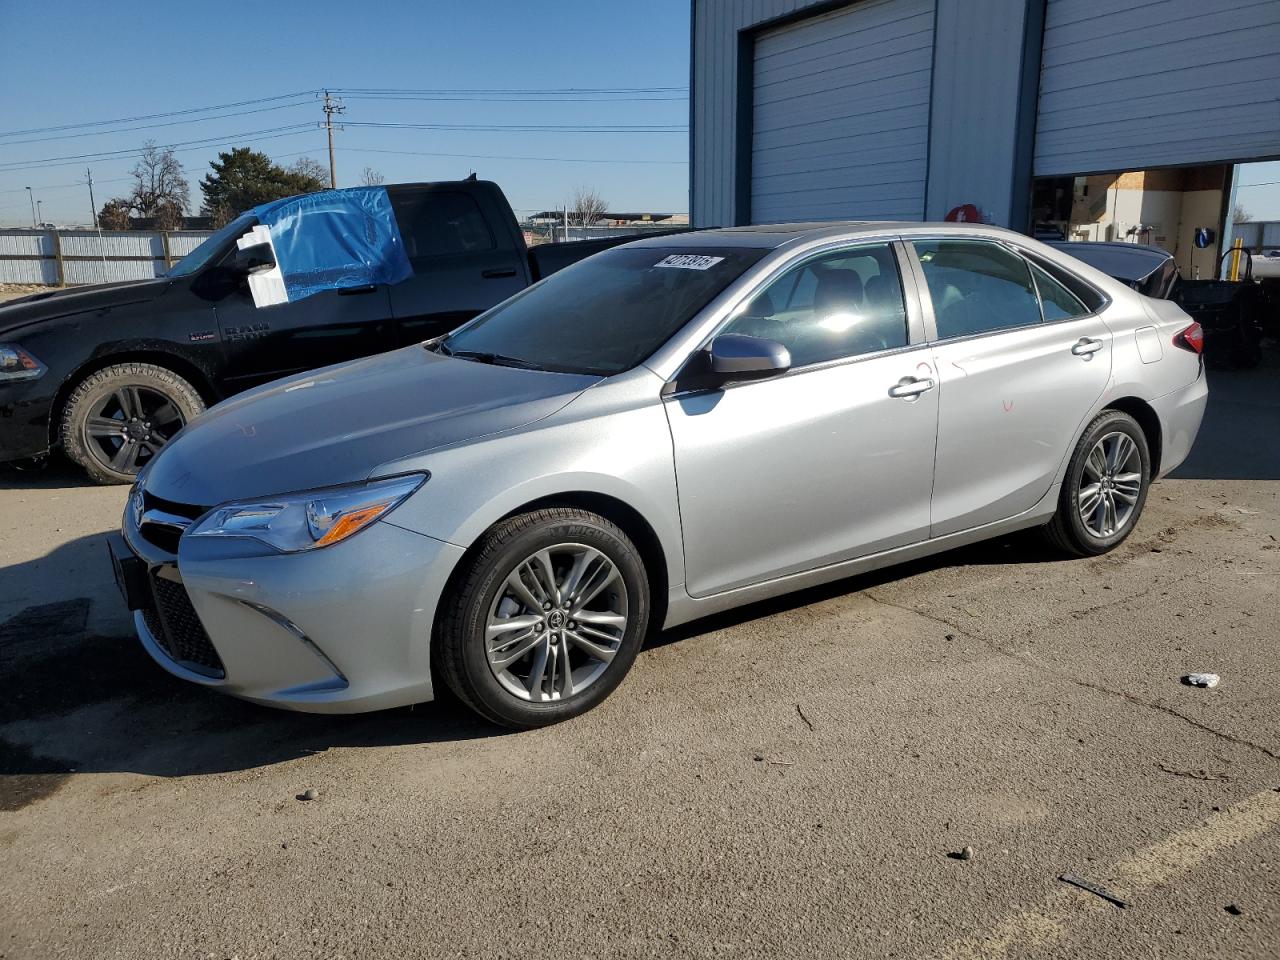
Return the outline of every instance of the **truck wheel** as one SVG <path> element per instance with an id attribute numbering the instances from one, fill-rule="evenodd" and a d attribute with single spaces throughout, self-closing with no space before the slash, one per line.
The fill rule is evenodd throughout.
<path id="1" fill-rule="evenodd" d="M 650 606 L 649 583 L 639 552 L 620 528 L 596 514 L 577 509 L 548 508 L 515 516 L 498 524 L 482 538 L 443 606 L 435 644 L 436 661 L 448 686 L 467 705 L 494 723 L 521 730 L 539 727 L 577 716 L 603 701 L 621 681 L 635 660 L 647 628 Z"/>
<path id="2" fill-rule="evenodd" d="M 1132 532 L 1143 510 L 1151 479 L 1151 461 L 1146 437 L 1137 421 L 1119 410 L 1103 410 L 1085 430 L 1069 463 L 1062 485 L 1057 513 L 1044 531 L 1049 542 L 1062 552 L 1079 556 L 1094 556 L 1106 553 L 1121 543 Z"/>
<path id="3" fill-rule="evenodd" d="M 63 411 L 60 433 L 62 445 L 69 458 L 82 467 L 93 481 L 102 484 L 132 483 L 137 474 L 182 427 L 206 408 L 202 398 L 190 383 L 168 369 L 148 363 L 130 362 L 109 366 L 90 375 L 73 390 Z"/>

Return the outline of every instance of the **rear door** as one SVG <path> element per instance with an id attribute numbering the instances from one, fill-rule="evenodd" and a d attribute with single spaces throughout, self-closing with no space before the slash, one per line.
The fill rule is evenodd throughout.
<path id="1" fill-rule="evenodd" d="M 468 191 L 451 185 L 391 188 L 390 197 L 414 275 L 390 288 L 391 309 L 395 318 L 398 341 L 403 344 L 420 342 L 445 333 L 526 287 L 528 266 L 522 239 L 512 235 L 512 227 L 486 191 Z"/>
<path id="2" fill-rule="evenodd" d="M 1008 518 L 1029 510 L 1046 494 L 1082 422 L 1106 388 L 1112 367 L 1112 336 L 1106 324 L 1049 272 L 1058 268 L 1032 263 L 1000 242 L 973 239 L 931 239 L 912 242 L 932 310 L 933 359 L 939 378 L 939 420 L 930 536 L 936 537 Z"/>

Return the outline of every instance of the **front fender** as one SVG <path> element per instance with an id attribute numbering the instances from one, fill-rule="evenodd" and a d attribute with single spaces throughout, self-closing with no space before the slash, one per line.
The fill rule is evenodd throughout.
<path id="1" fill-rule="evenodd" d="M 656 398 L 653 403 L 601 417 L 531 427 L 442 450 L 381 467 L 376 473 L 428 470 L 432 477 L 421 491 L 390 515 L 389 523 L 468 549 L 496 522 L 537 500 L 584 493 L 614 498 L 632 509 L 647 521 L 664 552 L 668 585 L 684 583 L 684 564 L 671 437 L 664 412 Z"/>

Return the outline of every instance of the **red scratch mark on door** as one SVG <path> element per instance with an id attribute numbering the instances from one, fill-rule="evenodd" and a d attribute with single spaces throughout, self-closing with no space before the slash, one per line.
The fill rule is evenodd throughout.
<path id="1" fill-rule="evenodd" d="M 1007 401 L 1002 401 L 1003 410 L 1007 413 L 1012 411 L 1014 405 L 1014 401 L 1009 400 Z"/>

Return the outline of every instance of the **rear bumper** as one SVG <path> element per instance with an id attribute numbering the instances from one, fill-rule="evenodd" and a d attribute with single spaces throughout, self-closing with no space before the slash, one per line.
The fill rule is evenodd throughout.
<path id="1" fill-rule="evenodd" d="M 1152 401 L 1151 405 L 1158 415 L 1162 428 L 1162 446 L 1161 461 L 1158 477 L 1163 477 L 1178 467 L 1187 457 L 1194 443 L 1203 418 L 1208 396 L 1207 380 L 1202 362 L 1199 375 L 1195 381 L 1185 387 Z"/>
<path id="2" fill-rule="evenodd" d="M 145 649 L 164 669 L 185 680 L 266 705 L 309 712 L 350 713 L 394 707 L 433 699 L 429 645 L 436 611 L 446 580 L 463 552 L 461 548 L 380 522 L 344 543 L 310 553 L 235 555 L 236 542 L 181 541 L 176 563 L 127 528 L 128 547 L 142 559 L 153 582 L 168 581 L 153 608 L 135 611 L 135 628 Z M 213 650 L 201 653 L 202 634 Z M 172 583 L 182 588 L 175 601 Z"/>

